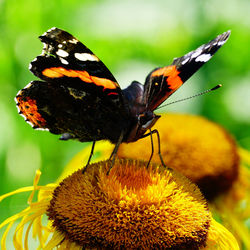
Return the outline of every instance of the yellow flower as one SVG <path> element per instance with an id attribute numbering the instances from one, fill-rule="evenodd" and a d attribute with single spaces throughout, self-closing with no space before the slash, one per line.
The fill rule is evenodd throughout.
<path id="1" fill-rule="evenodd" d="M 250 228 L 249 224 L 250 216 L 250 162 L 250 152 L 243 149 L 238 149 L 241 161 L 241 165 L 239 169 L 239 175 L 237 179 L 233 184 L 229 191 L 217 197 L 214 201 L 209 204 L 212 211 L 220 220 L 234 235 L 244 248 L 242 249 L 250 249 Z"/>
<path id="2" fill-rule="evenodd" d="M 33 236 L 38 238 L 40 242 L 40 247 L 43 247 L 48 237 L 52 230 L 49 226 L 42 226 L 42 219 L 47 208 L 49 206 L 52 194 L 57 184 L 49 184 L 45 186 L 37 186 L 40 178 L 41 172 L 37 169 L 36 175 L 34 179 L 33 186 L 25 187 L 14 191 L 4 195 L 0 196 L 0 202 L 4 199 L 15 194 L 32 191 L 28 201 L 29 206 L 25 209 L 19 213 L 7 219 L 0 224 L 0 228 L 8 225 L 2 237 L 1 242 L 1 249 L 6 250 L 5 242 L 10 229 L 13 225 L 18 219 L 22 219 L 20 223 L 17 226 L 13 238 L 13 244 L 16 249 L 28 249 L 28 237 L 32 225 L 33 227 Z M 32 201 L 37 190 L 39 190 L 37 201 L 35 202 Z M 24 244 L 23 241 L 23 234 L 24 226 L 28 224 L 24 237 Z"/>
<path id="3" fill-rule="evenodd" d="M 178 114 L 164 114 L 157 122 L 155 126 L 159 131 L 161 140 L 161 147 L 163 158 L 167 165 L 177 170 L 199 185 L 205 197 L 210 199 L 209 204 L 214 215 L 237 237 L 238 241 L 248 249 L 250 249 L 250 232 L 249 228 L 250 212 L 250 152 L 237 147 L 235 142 L 232 137 L 222 127 L 199 116 Z M 150 138 L 144 138 L 134 143 L 126 144 L 122 144 L 118 152 L 118 157 L 123 157 L 148 160 L 151 152 L 151 145 Z M 88 157 L 91 148 L 87 148 L 78 154 L 65 169 L 63 176 L 67 176 L 76 166 L 83 164 L 82 159 Z M 95 153 L 100 157 L 94 158 L 97 160 L 108 158 L 114 147 L 107 142 L 99 142 L 96 146 Z M 155 151 L 153 161 L 159 163 L 160 161 L 157 151 L 157 142 L 155 137 L 154 139 Z"/>
<path id="4" fill-rule="evenodd" d="M 31 191 L 31 195 L 29 199 L 29 207 L 3 222 L 0 227 L 8 225 L 1 242 L 2 250 L 6 249 L 5 244 L 7 234 L 15 221 L 20 218 L 22 219 L 16 228 L 13 242 L 16 249 L 28 249 L 29 232 L 33 227 L 33 237 L 38 238 L 40 243 L 39 248 L 46 249 L 52 249 L 57 246 L 63 249 L 80 249 L 84 248 L 93 249 L 166 249 L 170 248 L 183 249 L 239 249 L 236 240 L 227 230 L 213 220 L 210 213 L 206 202 L 197 187 L 186 178 L 174 171 L 165 169 L 163 167 L 151 164 L 147 170 L 145 162 L 124 159 L 116 161 L 108 176 L 106 173 L 109 167 L 110 161 L 101 162 L 90 165 L 83 175 L 81 169 L 66 178 L 59 184 L 52 184 L 44 186 L 37 186 L 40 174 L 38 170 L 33 186 L 21 189 L 1 197 L 0 200 L 16 193 Z M 42 225 L 42 218 L 47 213 L 49 220 L 48 226 Z M 32 201 L 36 190 L 39 194 L 36 202 Z"/>

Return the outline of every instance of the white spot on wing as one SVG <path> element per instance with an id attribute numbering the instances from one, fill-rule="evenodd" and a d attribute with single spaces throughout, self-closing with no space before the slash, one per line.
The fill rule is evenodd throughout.
<path id="1" fill-rule="evenodd" d="M 44 128 L 36 127 L 33 126 L 34 129 L 37 130 L 45 131 L 49 131 L 49 129 L 48 128 Z"/>
<path id="2" fill-rule="evenodd" d="M 30 71 L 32 67 L 32 63 L 36 61 L 37 61 L 37 57 L 32 61 L 31 62 L 29 65 L 29 69 Z"/>
<path id="3" fill-rule="evenodd" d="M 195 58 L 199 56 L 202 52 L 202 50 L 203 49 L 199 48 L 195 51 L 194 52 L 191 56 L 191 58 Z"/>
<path id="4" fill-rule="evenodd" d="M 199 56 L 194 60 L 197 62 L 206 62 L 212 57 L 211 54 L 203 54 Z"/>
<path id="5" fill-rule="evenodd" d="M 33 82 L 28 83 L 23 89 L 27 89 L 27 88 L 31 87 L 32 83 Z M 20 95 L 20 94 L 22 91 L 23 90 L 19 90 L 17 94 L 17 96 Z"/>
<path id="6" fill-rule="evenodd" d="M 21 94 L 22 90 L 19 90 L 16 96 L 19 96 Z M 17 102 L 16 98 L 15 96 L 15 99 Z"/>
<path id="7" fill-rule="evenodd" d="M 30 122 L 30 121 L 26 119 L 25 121 L 31 126 L 34 128 L 34 124 Z M 24 117 L 26 118 L 25 115 Z"/>
<path id="8" fill-rule="evenodd" d="M 21 114 L 20 114 L 24 119 L 25 121 L 33 127 L 33 123 L 32 126 L 31 123 L 27 121 L 26 120 L 26 119 L 25 115 Z"/>
<path id="9" fill-rule="evenodd" d="M 68 64 L 70 63 L 66 60 L 60 57 L 59 58 L 61 62 L 62 63 L 67 65 Z"/>
<path id="10" fill-rule="evenodd" d="M 57 49 L 59 50 L 55 53 L 59 56 L 62 57 L 66 57 L 70 54 L 64 50 L 60 49 Z"/>
<path id="11" fill-rule="evenodd" d="M 15 101 L 17 104 L 18 102 L 16 98 L 18 96 L 21 94 L 22 90 L 19 90 L 15 98 Z"/>
<path id="12" fill-rule="evenodd" d="M 188 62 L 190 58 L 188 57 L 182 61 L 181 64 L 183 65 L 187 63 Z"/>
<path id="13" fill-rule="evenodd" d="M 56 29 L 56 27 L 53 27 L 51 28 L 42 34 L 42 36 L 45 36 L 50 32 Z"/>
<path id="14" fill-rule="evenodd" d="M 20 109 L 18 104 L 19 104 L 16 97 L 13 99 L 15 100 L 16 106 L 18 110 L 19 113 L 20 111 Z M 21 91 L 17 92 L 19 93 Z M 18 95 L 18 94 L 17 94 L 17 95 Z"/>
<path id="15" fill-rule="evenodd" d="M 31 87 L 32 83 L 32 82 L 28 83 L 24 88 L 25 89 Z"/>
<path id="16" fill-rule="evenodd" d="M 74 55 L 78 60 L 83 61 L 99 61 L 99 60 L 95 55 L 87 53 L 75 53 Z"/>
<path id="17" fill-rule="evenodd" d="M 77 44 L 78 40 L 74 38 L 68 41 L 68 42 L 72 43 Z"/>
<path id="18" fill-rule="evenodd" d="M 223 40 L 218 42 L 218 46 L 222 46 L 226 41 L 227 40 Z"/>
<path id="19" fill-rule="evenodd" d="M 52 31 L 56 29 L 56 27 L 54 27 L 50 28 L 47 32 L 48 32 Z"/>

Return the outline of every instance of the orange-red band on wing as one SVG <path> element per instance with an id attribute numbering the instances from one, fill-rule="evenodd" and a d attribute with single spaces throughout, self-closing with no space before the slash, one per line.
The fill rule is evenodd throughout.
<path id="1" fill-rule="evenodd" d="M 179 88 L 183 83 L 183 82 L 179 76 L 179 73 L 181 73 L 177 70 L 175 65 L 171 65 L 166 67 L 160 68 L 152 73 L 152 76 L 163 76 L 167 77 L 166 81 L 170 89 L 175 90 Z"/>
<path id="2" fill-rule="evenodd" d="M 28 97 L 24 97 L 18 96 L 16 98 L 18 107 L 20 111 L 20 114 L 24 115 L 28 122 L 29 121 L 34 127 L 39 128 L 45 128 L 46 126 L 46 122 L 45 120 L 38 111 L 36 101 Z"/>
<path id="3" fill-rule="evenodd" d="M 42 71 L 42 74 L 47 77 L 52 78 L 58 78 L 66 76 L 69 77 L 77 77 L 81 79 L 83 81 L 89 83 L 94 83 L 95 85 L 102 86 L 105 88 L 111 89 L 115 89 L 120 86 L 115 82 L 108 79 L 89 75 L 90 74 L 86 71 L 82 71 L 76 70 L 66 69 L 62 67 L 51 67 L 53 68 L 48 68 Z"/>

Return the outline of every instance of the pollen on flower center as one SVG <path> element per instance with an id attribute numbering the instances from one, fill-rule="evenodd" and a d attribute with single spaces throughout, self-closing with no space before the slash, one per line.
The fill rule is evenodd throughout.
<path id="1" fill-rule="evenodd" d="M 130 165 L 124 168 L 120 168 L 118 172 L 117 170 L 112 173 L 112 175 L 116 175 L 115 177 L 120 184 L 122 188 L 135 189 L 133 190 L 145 189 L 148 185 L 152 185 L 154 181 L 150 175 L 150 173 L 143 168 L 137 168 L 136 172 L 135 170 L 134 172 L 132 168 L 137 164 L 143 164 L 142 162 L 138 162 L 135 164 L 131 161 L 127 163 Z"/>
<path id="2" fill-rule="evenodd" d="M 63 180 L 55 190 L 47 213 L 56 230 L 63 234 L 66 239 L 81 246 L 89 248 L 99 247 L 103 248 L 128 249 L 166 249 L 170 248 L 187 249 L 197 249 L 205 244 L 211 217 L 206 204 L 198 188 L 183 176 L 153 164 L 147 170 L 145 162 L 125 160 L 116 161 L 108 176 L 106 174 L 109 167 L 110 161 L 96 163 L 89 166 L 84 174 L 79 170 Z"/>

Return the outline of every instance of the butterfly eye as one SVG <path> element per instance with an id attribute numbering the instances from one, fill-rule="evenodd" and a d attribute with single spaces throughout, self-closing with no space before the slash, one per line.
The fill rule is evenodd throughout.
<path id="1" fill-rule="evenodd" d="M 139 115 L 139 120 L 141 125 L 145 125 L 147 122 L 152 120 L 154 116 L 153 112 L 151 111 L 147 111 Z"/>

